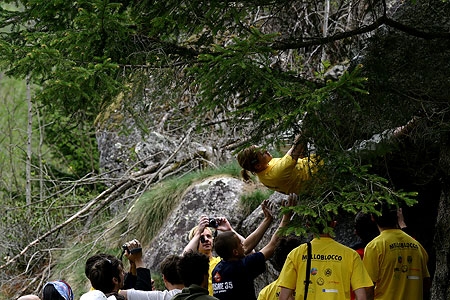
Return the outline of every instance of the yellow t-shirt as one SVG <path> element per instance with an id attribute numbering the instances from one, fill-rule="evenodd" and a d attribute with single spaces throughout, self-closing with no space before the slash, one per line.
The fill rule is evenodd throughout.
<path id="1" fill-rule="evenodd" d="M 208 287 L 209 295 L 213 296 L 212 279 L 212 272 L 215 267 L 221 260 L 221 258 L 219 257 L 211 257 L 209 263 L 209 268 Z"/>
<path id="2" fill-rule="evenodd" d="M 258 296 L 257 300 L 275 300 L 279 299 L 280 289 L 280 288 L 278 285 L 278 279 L 268 285 L 263 288 L 260 292 Z"/>
<path id="3" fill-rule="evenodd" d="M 428 255 L 426 251 L 419 242 L 399 229 L 389 229 L 383 231 L 366 246 L 363 261 L 365 266 L 375 285 L 375 290 L 374 299 L 398 299 L 419 300 L 423 299 L 423 279 L 430 277 L 430 275 L 427 267 Z"/>
<path id="4" fill-rule="evenodd" d="M 350 293 L 352 289 L 374 286 L 366 270 L 358 253 L 352 249 L 341 244 L 328 237 L 322 237 L 311 240 L 312 249 L 312 253 L 310 277 L 310 283 L 308 291 L 308 300 L 343 300 L 350 299 Z M 307 244 L 303 244 L 290 252 L 288 256 L 278 279 L 278 285 L 295 291 L 295 299 L 304 299 L 304 283 L 306 276 L 307 248 Z"/>
<path id="5" fill-rule="evenodd" d="M 304 186 L 305 182 L 311 179 L 311 177 L 317 170 L 318 165 L 321 164 L 315 155 L 311 155 L 310 157 L 302 158 L 295 161 L 290 155 L 286 154 L 283 158 L 272 158 L 269 163 L 266 169 L 257 173 L 259 180 L 267 187 L 273 190 L 286 194 L 294 193 L 298 194 Z"/>

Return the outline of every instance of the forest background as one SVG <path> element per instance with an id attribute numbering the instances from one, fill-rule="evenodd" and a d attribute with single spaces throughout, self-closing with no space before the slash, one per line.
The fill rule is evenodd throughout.
<path id="1" fill-rule="evenodd" d="M 2 108 L 1 199 L 4 210 L 0 224 L 2 293 L 24 292 L 40 286 L 55 271 L 61 255 L 98 235 L 121 207 L 127 207 L 163 180 L 209 169 L 230 161 L 234 152 L 254 142 L 273 147 L 282 147 L 300 132 L 325 160 L 323 171 L 301 198 L 306 200 L 293 209 L 298 215 L 324 223 L 330 214 L 342 209 L 353 214 L 358 211 L 375 212 L 380 202 L 412 206 L 423 201 L 435 208 L 433 227 L 438 264 L 433 289 L 433 299 L 448 299 L 448 263 L 446 259 L 449 250 L 448 185 L 449 156 L 448 83 L 449 4 L 444 0 L 422 3 L 346 1 L 250 1 L 242 2 L 216 1 L 58 1 L 2 1 L 0 8 L 0 55 Z M 98 132 L 113 128 L 122 135 L 130 134 L 132 126 L 139 129 L 143 136 L 156 128 L 176 137 L 175 151 L 187 152 L 186 158 L 175 162 L 171 155 L 161 165 L 143 165 L 130 148 L 129 161 L 119 171 L 103 164 Z M 348 150 L 358 142 L 384 130 L 405 124 L 415 116 L 421 121 L 408 135 L 408 142 L 395 150 L 381 149 L 362 159 L 361 154 Z M 210 161 L 198 153 L 182 147 L 187 136 L 201 144 L 214 140 L 216 155 Z M 103 249 L 119 248 L 118 239 L 98 246 Z M 289 230 L 301 235 L 306 233 L 304 228 L 294 223 Z"/>

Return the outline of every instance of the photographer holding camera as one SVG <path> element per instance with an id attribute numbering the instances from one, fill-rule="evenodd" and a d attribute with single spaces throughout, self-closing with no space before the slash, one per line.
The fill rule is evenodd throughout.
<path id="1" fill-rule="evenodd" d="M 137 290 L 150 291 L 152 290 L 152 287 L 150 270 L 146 268 L 142 257 L 142 247 L 140 243 L 137 239 L 134 239 L 125 243 L 122 247 L 123 251 L 122 255 L 125 255 L 129 261 L 130 265 L 129 272 L 125 276 L 124 285 L 123 289 L 129 289 L 133 288 Z"/>
<path id="2" fill-rule="evenodd" d="M 247 238 L 243 237 L 234 230 L 228 220 L 224 217 L 210 217 L 203 215 L 200 217 L 199 224 L 190 230 L 189 235 L 189 244 L 183 249 L 183 254 L 190 251 L 199 252 L 208 256 L 210 260 L 209 267 L 208 289 L 211 296 L 213 294 L 211 273 L 215 266 L 220 262 L 221 258 L 213 256 L 214 238 L 218 235 L 217 231 L 224 232 L 230 231 L 236 234 L 243 244 L 245 254 L 251 253 L 261 239 L 273 220 L 272 214 L 268 206 L 268 201 L 266 200 L 260 205 L 264 214 L 264 218 L 262 222 L 255 231 L 250 234 Z"/>

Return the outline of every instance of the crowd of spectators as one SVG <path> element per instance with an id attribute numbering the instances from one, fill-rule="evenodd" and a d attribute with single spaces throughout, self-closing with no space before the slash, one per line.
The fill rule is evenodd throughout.
<path id="1" fill-rule="evenodd" d="M 141 243 L 135 239 L 123 244 L 123 252 L 129 263 L 129 271 L 125 272 L 122 259 L 106 253 L 96 254 L 88 258 L 85 264 L 85 274 L 91 285 L 91 289 L 82 295 L 80 300 L 171 300 L 192 300 L 215 299 L 224 300 L 251 299 L 255 300 L 332 299 L 402 299 L 428 299 L 431 285 L 430 275 L 427 267 L 428 255 L 420 243 L 405 232 L 407 228 L 401 210 L 383 205 L 380 215 L 359 213 L 355 216 L 355 233 L 361 241 L 350 247 L 335 241 L 326 228 L 334 228 L 337 222 L 332 219 L 319 236 L 315 236 L 310 242 L 301 243 L 299 236 L 281 236 L 277 230 L 266 245 L 258 251 L 254 250 L 273 220 L 273 214 L 266 200 L 260 205 L 265 217 L 255 231 L 245 238 L 236 232 L 225 217 L 210 219 L 201 215 L 198 225 L 189 232 L 190 241 L 180 254 L 170 254 L 160 264 L 160 271 L 166 290 L 156 290 L 149 271 L 144 264 Z M 17 300 L 75 300 L 70 285 L 63 280 L 49 281 L 44 285 L 41 298 L 36 295 L 24 295 Z M 277 279 L 257 293 L 254 286 L 254 279 L 266 271 L 266 261 L 273 256 L 279 275 Z M 288 213 L 283 215 L 278 228 L 282 228 L 290 222 L 292 215 Z M 297 194 L 290 194 L 283 205 L 292 206 L 296 204 Z"/>

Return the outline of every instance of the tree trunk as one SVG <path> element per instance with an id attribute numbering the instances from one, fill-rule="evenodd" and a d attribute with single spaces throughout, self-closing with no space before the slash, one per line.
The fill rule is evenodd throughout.
<path id="1" fill-rule="evenodd" d="M 443 144 L 440 157 L 440 167 L 443 172 L 441 193 L 435 231 L 434 242 L 436 254 L 436 271 L 434 275 L 432 286 L 431 295 L 431 300 L 450 300 L 449 285 L 450 253 L 450 197 L 449 175 L 450 165 L 450 148 Z"/>
<path id="2" fill-rule="evenodd" d="M 26 98 L 28 106 L 28 113 L 27 136 L 27 147 L 26 154 L 27 152 L 26 163 L 26 202 L 28 209 L 31 209 L 31 182 L 32 150 L 32 122 L 33 114 L 32 109 L 33 107 L 31 95 L 31 89 L 30 76 L 28 75 L 26 79 Z"/>

